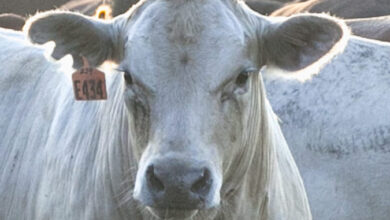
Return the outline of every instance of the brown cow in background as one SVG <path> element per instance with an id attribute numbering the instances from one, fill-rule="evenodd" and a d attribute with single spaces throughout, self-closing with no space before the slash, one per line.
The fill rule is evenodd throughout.
<path id="1" fill-rule="evenodd" d="M 17 14 L 23 16 L 34 14 L 38 11 L 42 11 L 57 8 L 64 4 L 68 2 L 70 0 L 1 0 L 0 9 L 0 13 L 12 13 Z"/>
<path id="2" fill-rule="evenodd" d="M 268 1 L 278 2 L 285 3 L 298 2 L 307 1 L 305 0 L 270 0 Z"/>
<path id="3" fill-rule="evenodd" d="M 25 23 L 25 18 L 19 15 L 7 13 L 3 14 L 0 14 L 0 27 L 5 28 L 16 30 L 21 30 Z"/>
<path id="4" fill-rule="evenodd" d="M 105 3 L 111 6 L 113 10 L 113 16 L 116 16 L 125 12 L 134 4 L 139 1 L 135 0 L 77 0 L 19 0 L 1 0 L 3 4 L 0 4 L 0 13 L 12 13 L 17 14 L 22 16 L 26 16 L 34 14 L 38 11 L 43 11 L 57 8 L 70 10 L 73 11 L 78 11 L 85 14 L 92 16 L 100 5 Z"/>
<path id="5" fill-rule="evenodd" d="M 92 16 L 99 13 L 99 8 L 103 5 L 105 5 L 105 9 L 110 11 L 108 12 L 112 13 L 113 18 L 114 17 L 121 14 L 126 12 L 132 5 L 138 2 L 138 0 L 109 0 L 105 1 L 99 0 L 72 0 L 65 4 L 60 7 L 60 9 L 70 10 L 71 11 L 75 11 L 88 15 Z M 99 17 L 98 14 L 97 17 Z"/>
<path id="6" fill-rule="evenodd" d="M 79 12 L 86 15 L 93 16 L 94 16 L 101 19 L 111 19 L 112 17 L 112 11 L 111 6 L 110 4 L 102 3 L 102 1 L 98 0 L 72 0 L 65 4 L 60 7 L 59 9 L 63 10 L 67 10 L 77 12 Z"/>
<path id="7" fill-rule="evenodd" d="M 328 12 L 332 15 L 343 18 L 363 18 L 383 16 L 390 14 L 390 1 L 386 0 L 310 0 L 303 2 L 295 2 L 288 4 L 272 13 L 271 16 L 290 16 L 297 13 L 307 12 L 316 13 Z"/>
<path id="8" fill-rule="evenodd" d="M 295 2 L 287 4 L 271 13 L 271 16 L 291 16 L 291 15 L 303 12 L 307 12 L 314 6 L 312 5 L 318 4 L 319 1 L 317 0 L 314 1 L 310 0 L 309 1 L 299 2 Z"/>
<path id="9" fill-rule="evenodd" d="M 390 16 L 380 16 L 382 17 L 368 18 L 354 19 L 350 19 L 346 20 L 347 25 L 351 28 L 353 34 L 359 36 L 367 38 L 390 42 Z"/>
<path id="10" fill-rule="evenodd" d="M 112 4 L 113 12 L 112 12 L 114 17 L 121 14 L 125 13 L 131 6 L 138 2 L 138 0 L 112 0 L 113 2 Z"/>
<path id="11" fill-rule="evenodd" d="M 59 9 L 64 10 L 68 10 L 72 11 L 79 12 L 86 15 L 93 16 L 95 13 L 98 7 L 103 4 L 103 1 L 99 0 L 72 0 L 60 6 Z"/>
<path id="12" fill-rule="evenodd" d="M 259 13 L 264 15 L 268 15 L 280 8 L 284 6 L 284 4 L 280 2 L 276 1 L 262 0 L 261 1 L 257 0 L 249 0 L 251 1 L 246 1 L 246 4 L 253 10 Z"/>
<path id="13" fill-rule="evenodd" d="M 262 14 L 274 16 L 289 16 L 297 13 L 306 12 L 328 12 L 333 15 L 345 18 L 361 18 L 359 19 L 350 19 L 345 21 L 351 28 L 353 33 L 358 36 L 384 41 L 390 41 L 390 17 L 381 17 L 369 19 L 360 19 L 362 18 L 382 16 L 390 14 L 390 1 L 382 0 L 312 0 L 306 1 L 294 0 L 296 1 L 281 0 L 277 1 L 273 0 L 251 0 L 246 2 L 252 9 Z M 34 13 L 38 10 L 45 10 L 55 8 L 60 4 L 66 2 L 58 7 L 61 9 L 75 11 L 91 16 L 96 16 L 102 18 L 110 18 L 112 12 L 112 16 L 116 16 L 127 11 L 138 0 L 108 0 L 106 6 L 101 5 L 106 1 L 100 0 L 56 0 L 52 1 L 36 0 L 14 0 L 0 6 L 0 12 L 11 12 L 25 15 Z M 5 14 L 0 16 L 0 27 L 9 28 L 17 30 L 21 30 L 24 24 L 24 18 L 14 14 Z M 292 2 L 285 5 L 280 2 Z M 15 6 L 22 1 L 22 4 Z"/>
<path id="14" fill-rule="evenodd" d="M 325 12 L 335 16 L 347 19 L 346 22 L 351 29 L 354 35 L 377 40 L 386 41 L 390 41 L 390 17 L 385 15 L 390 15 L 390 0 L 311 0 L 304 2 L 297 2 L 291 3 L 271 13 L 271 16 L 290 16 L 295 14 L 304 12 L 317 13 L 321 13 Z"/>

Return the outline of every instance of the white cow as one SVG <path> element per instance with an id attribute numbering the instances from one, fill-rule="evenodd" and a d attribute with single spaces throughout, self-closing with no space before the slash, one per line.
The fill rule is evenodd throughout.
<path id="1" fill-rule="evenodd" d="M 365 220 L 369 219 L 382 220 L 389 219 L 390 211 L 390 44 L 354 37 L 350 41 L 345 51 L 324 68 L 320 73 L 304 83 L 296 81 L 279 78 L 272 80 L 266 80 L 266 86 L 271 104 L 281 120 L 283 132 L 296 160 L 304 180 L 312 210 L 314 219 L 327 220 L 342 219 Z"/>
<path id="2" fill-rule="evenodd" d="M 27 39 L 24 34 L 20 31 L 12 30 L 13 29 L 0 28 L 0 35 L 2 35 L 4 37 L 11 38 L 15 40 L 16 39 L 26 40 Z"/>
<path id="3" fill-rule="evenodd" d="M 56 42 L 53 56 L 58 58 L 70 53 L 78 67 L 83 55 L 94 67 L 109 59 L 117 63 L 121 72 L 107 73 L 108 101 L 80 102 L 74 100 L 69 73 L 74 71 L 66 61 L 60 63 L 47 60 L 41 47 L 29 45 L 23 41 L 0 35 L 0 61 L 4 66 L 0 70 L 0 143 L 0 219 L 67 219 L 195 219 L 256 219 L 275 220 L 288 219 L 311 220 L 311 214 L 300 175 L 266 97 L 259 70 L 263 65 L 271 65 L 290 70 L 308 68 L 314 63 L 328 61 L 346 40 L 345 25 L 327 16 L 302 15 L 283 20 L 272 20 L 254 13 L 241 2 L 229 0 L 148 0 L 138 4 L 127 13 L 107 22 L 89 18 L 79 14 L 59 11 L 40 14 L 29 20 L 25 31 L 34 43 Z"/>

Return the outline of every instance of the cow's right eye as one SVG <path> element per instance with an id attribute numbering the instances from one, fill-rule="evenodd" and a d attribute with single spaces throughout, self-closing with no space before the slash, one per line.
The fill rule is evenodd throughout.
<path id="1" fill-rule="evenodd" d="M 130 73 L 128 71 L 124 71 L 124 78 L 127 85 L 132 85 L 134 83 L 133 78 L 132 78 Z"/>

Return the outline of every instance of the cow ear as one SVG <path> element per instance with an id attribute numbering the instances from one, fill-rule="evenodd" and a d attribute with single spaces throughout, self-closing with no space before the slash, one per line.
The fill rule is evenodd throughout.
<path id="1" fill-rule="evenodd" d="M 55 59 L 59 59 L 68 54 L 71 54 L 74 60 L 74 67 L 79 68 L 82 64 L 81 56 L 86 57 L 92 66 L 97 66 L 101 64 L 106 60 L 120 61 L 121 56 L 123 47 L 120 47 L 121 44 L 118 31 L 115 31 L 115 27 L 114 22 L 108 22 L 85 16 L 77 13 L 65 12 L 57 12 L 47 12 L 36 15 L 29 19 L 24 29 L 30 39 L 34 43 L 43 44 L 49 41 L 54 41 L 56 45 L 52 55 Z"/>
<path id="2" fill-rule="evenodd" d="M 306 14 L 291 17 L 283 21 L 271 23 L 263 34 L 263 42 L 262 46 L 264 56 L 263 60 L 267 66 L 273 66 L 284 70 L 294 72 L 305 68 L 315 63 L 326 63 L 336 54 L 344 49 L 349 35 L 349 31 L 345 24 L 332 17 L 324 15 L 310 15 Z"/>

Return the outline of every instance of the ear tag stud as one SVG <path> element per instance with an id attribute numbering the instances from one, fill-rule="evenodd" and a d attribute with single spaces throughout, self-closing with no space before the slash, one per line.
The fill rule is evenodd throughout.
<path id="1" fill-rule="evenodd" d="M 75 98 L 76 100 L 81 101 L 103 100 L 107 100 L 106 84 L 105 79 L 105 74 L 95 68 L 90 67 L 88 61 L 85 57 L 82 57 L 83 61 L 83 67 L 78 70 L 72 74 L 73 87 Z"/>

